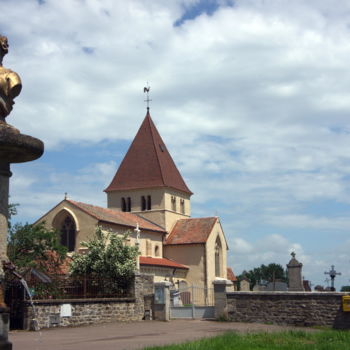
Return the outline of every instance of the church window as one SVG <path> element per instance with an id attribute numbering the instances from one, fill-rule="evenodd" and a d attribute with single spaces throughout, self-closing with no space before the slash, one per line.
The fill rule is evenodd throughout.
<path id="1" fill-rule="evenodd" d="M 175 196 L 171 196 L 171 203 L 172 211 L 176 211 L 176 198 Z"/>
<path id="2" fill-rule="evenodd" d="M 151 197 L 149 194 L 147 197 L 147 210 L 151 210 L 151 205 L 152 207 L 151 201 Z"/>
<path id="3" fill-rule="evenodd" d="M 184 199 L 181 199 L 180 202 L 180 209 L 182 214 L 185 214 L 185 203 Z"/>
<path id="4" fill-rule="evenodd" d="M 221 277 L 222 265 L 222 249 L 221 242 L 219 237 L 217 237 L 215 245 L 215 276 L 217 277 Z"/>
<path id="5" fill-rule="evenodd" d="M 155 247 L 155 252 L 154 253 L 155 257 L 159 257 L 160 253 L 159 252 L 159 247 L 157 244 Z"/>
<path id="6" fill-rule="evenodd" d="M 146 255 L 148 256 L 152 256 L 152 244 L 150 239 L 147 239 L 146 242 Z"/>
<path id="7" fill-rule="evenodd" d="M 62 245 L 67 247 L 68 251 L 74 251 L 75 247 L 76 226 L 74 221 L 70 215 L 67 215 L 65 219 L 63 220 L 60 231 L 61 231 L 61 237 L 60 241 Z"/>
<path id="8" fill-rule="evenodd" d="M 145 196 L 142 196 L 141 199 L 141 210 L 144 211 L 146 210 L 146 200 Z"/>
<path id="9" fill-rule="evenodd" d="M 127 203 L 126 207 L 126 211 L 129 212 L 131 211 L 131 198 L 129 197 L 127 197 L 127 201 L 126 205 Z"/>
<path id="10" fill-rule="evenodd" d="M 126 212 L 126 201 L 124 197 L 122 197 L 121 200 L 121 210 L 124 212 Z"/>

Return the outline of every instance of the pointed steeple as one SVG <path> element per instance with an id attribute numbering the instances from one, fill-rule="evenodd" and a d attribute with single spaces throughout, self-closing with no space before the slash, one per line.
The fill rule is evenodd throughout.
<path id="1" fill-rule="evenodd" d="M 162 187 L 169 187 L 186 193 L 191 195 L 192 193 L 187 186 L 176 166 L 161 137 L 152 120 L 149 111 L 147 107 L 147 113 L 128 151 L 120 165 L 110 185 L 104 191 L 109 192 L 121 190 L 131 190 L 147 188 Z"/>

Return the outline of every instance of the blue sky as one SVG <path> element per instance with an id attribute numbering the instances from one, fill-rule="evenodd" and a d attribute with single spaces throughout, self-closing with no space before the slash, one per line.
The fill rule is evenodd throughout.
<path id="1" fill-rule="evenodd" d="M 93 1 L 63 0 L 59 1 L 1 0 L 0 31 L 9 37 L 10 51 L 3 64 L 19 73 L 23 82 L 23 89 L 7 122 L 14 125 L 23 132 L 44 139 L 46 149 L 43 157 L 35 162 L 12 166 L 11 201 L 20 203 L 17 221 L 33 222 L 61 200 L 66 192 L 72 199 L 103 206 L 107 204 L 103 190 L 110 181 L 145 115 L 143 88 L 148 80 L 151 86 L 151 116 L 192 192 L 192 213 L 194 217 L 219 215 L 229 243 L 229 262 L 237 274 L 260 264 L 274 262 L 286 265 L 293 249 L 304 266 L 302 274 L 314 284 L 325 284 L 325 272 L 333 264 L 343 275 L 336 280 L 336 286 L 349 284 L 350 176 L 350 74 L 348 68 L 350 53 L 350 3 L 338 0 L 336 8 L 331 0 L 289 1 L 285 0 L 189 1 Z"/>

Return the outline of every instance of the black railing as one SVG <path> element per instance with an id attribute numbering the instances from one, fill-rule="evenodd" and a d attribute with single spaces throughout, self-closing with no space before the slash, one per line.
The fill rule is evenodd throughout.
<path id="1" fill-rule="evenodd" d="M 27 281 L 33 300 L 60 299 L 79 299 L 102 298 L 117 298 L 134 297 L 134 292 L 133 283 L 126 284 L 116 280 L 92 277 L 77 277 L 55 276 L 50 276 L 50 282 L 44 282 L 33 279 Z"/>

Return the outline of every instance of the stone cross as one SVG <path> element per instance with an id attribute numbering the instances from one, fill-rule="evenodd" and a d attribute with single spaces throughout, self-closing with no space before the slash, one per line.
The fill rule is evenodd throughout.
<path id="1" fill-rule="evenodd" d="M 329 275 L 331 278 L 331 290 L 334 291 L 335 291 L 334 282 L 335 278 L 337 275 L 341 275 L 341 273 L 337 272 L 336 273 L 335 267 L 336 266 L 332 265 L 330 271 L 323 272 L 325 273 L 323 274 Z"/>
<path id="2" fill-rule="evenodd" d="M 136 240 L 135 244 L 137 248 L 138 252 L 138 254 L 136 260 L 136 270 L 139 271 L 140 271 L 140 261 L 139 257 L 140 253 L 139 251 L 140 243 L 140 234 L 141 232 L 139 228 L 139 224 L 137 222 L 136 227 L 134 230 L 136 234 Z"/>

